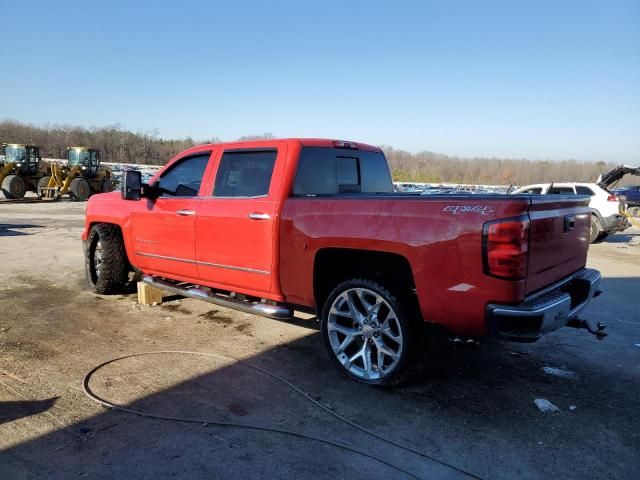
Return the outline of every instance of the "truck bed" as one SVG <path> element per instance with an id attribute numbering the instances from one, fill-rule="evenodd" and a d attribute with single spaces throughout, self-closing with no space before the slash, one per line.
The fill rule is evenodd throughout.
<path id="1" fill-rule="evenodd" d="M 305 305 L 315 305 L 313 279 L 306 272 L 314 271 L 314 260 L 320 250 L 336 248 L 390 252 L 405 258 L 411 266 L 421 312 L 425 321 L 439 324 L 454 332 L 480 335 L 485 333 L 484 309 L 487 303 L 515 303 L 523 301 L 528 294 L 557 281 L 585 266 L 588 246 L 589 216 L 588 197 L 559 195 L 547 200 L 538 196 L 489 194 L 475 195 L 452 195 L 448 194 L 424 196 L 408 194 L 388 193 L 374 195 L 350 194 L 290 198 L 285 201 L 282 211 L 280 233 L 280 258 L 290 260 L 281 262 L 280 281 L 283 294 L 290 302 Z M 491 220 L 521 217 L 530 217 L 529 274 L 524 280 L 504 280 L 487 275 L 483 263 L 483 226 Z M 564 233 L 565 216 L 572 218 L 573 229 Z"/>

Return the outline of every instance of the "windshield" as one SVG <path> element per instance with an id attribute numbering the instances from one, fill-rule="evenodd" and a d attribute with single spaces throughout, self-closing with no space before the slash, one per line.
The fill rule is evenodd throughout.
<path id="1" fill-rule="evenodd" d="M 90 155 L 89 151 L 80 149 L 70 149 L 68 152 L 68 166 L 84 165 L 89 166 L 89 161 Z"/>
<path id="2" fill-rule="evenodd" d="M 26 158 L 26 151 L 25 147 L 21 146 L 13 146 L 9 145 L 5 147 L 5 158 L 6 162 L 24 163 Z"/>

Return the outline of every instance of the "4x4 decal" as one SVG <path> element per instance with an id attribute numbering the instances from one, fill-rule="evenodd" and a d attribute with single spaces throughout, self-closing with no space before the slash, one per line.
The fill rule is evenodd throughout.
<path id="1" fill-rule="evenodd" d="M 493 208 L 489 206 L 463 205 L 450 205 L 443 208 L 442 211 L 451 213 L 455 215 L 462 213 L 476 213 L 482 215 L 488 215 L 495 212 Z"/>

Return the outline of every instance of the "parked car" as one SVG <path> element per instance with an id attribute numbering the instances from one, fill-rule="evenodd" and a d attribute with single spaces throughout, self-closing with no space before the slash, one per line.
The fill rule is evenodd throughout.
<path id="1" fill-rule="evenodd" d="M 100 295 L 122 290 L 132 269 L 140 271 L 144 282 L 167 291 L 274 318 L 291 318 L 294 308 L 317 312 L 324 342 L 331 360 L 350 377 L 367 384 L 386 385 L 398 383 L 412 367 L 422 331 L 440 330 L 461 338 L 488 336 L 529 343 L 565 325 L 601 331 L 576 317 L 599 291 L 600 272 L 585 268 L 591 212 L 586 197 L 560 194 L 551 199 L 536 195 L 410 195 L 394 193 L 388 165 L 381 149 L 360 143 L 318 139 L 287 139 L 199 145 L 176 156 L 146 184 L 141 184 L 140 172 L 124 171 L 122 191 L 90 197 L 83 237 L 87 282 Z"/>
<path id="2" fill-rule="evenodd" d="M 640 167 L 633 167 L 626 165 L 621 165 L 614 168 L 610 171 L 599 176 L 597 183 L 605 189 L 611 189 L 626 175 L 633 175 L 640 176 Z M 633 216 L 640 216 L 640 187 L 639 186 L 616 189 L 615 193 L 620 196 L 625 208 Z"/>
<path id="3" fill-rule="evenodd" d="M 623 198 L 627 208 L 629 214 L 635 217 L 640 217 L 640 186 L 629 186 L 625 187 L 622 187 L 615 190 L 615 194 Z"/>
<path id="4" fill-rule="evenodd" d="M 546 183 L 525 186 L 514 190 L 511 194 L 566 195 L 586 195 L 590 197 L 589 206 L 591 210 L 590 243 L 604 239 L 607 235 L 624 230 L 629 227 L 628 221 L 621 213 L 621 201 L 619 197 L 606 190 L 596 183 Z"/>

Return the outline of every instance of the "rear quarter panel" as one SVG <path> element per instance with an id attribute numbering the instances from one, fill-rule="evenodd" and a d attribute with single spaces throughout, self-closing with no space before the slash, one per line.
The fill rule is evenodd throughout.
<path id="1" fill-rule="evenodd" d="M 395 253 L 407 258 L 413 273 L 421 312 L 426 321 L 442 325 L 455 333 L 474 335 L 485 334 L 484 310 L 487 302 L 515 302 L 524 298 L 525 281 L 506 281 L 487 276 L 483 271 L 482 236 L 484 223 L 495 219 L 514 217 L 525 214 L 529 205 L 528 197 L 517 198 L 502 196 L 459 196 L 417 197 L 396 195 L 384 197 L 329 197 L 291 198 L 286 200 L 282 213 L 280 255 L 280 279 L 283 292 L 288 302 L 315 307 L 313 280 L 314 261 L 318 251 L 324 248 L 351 248 Z"/>

